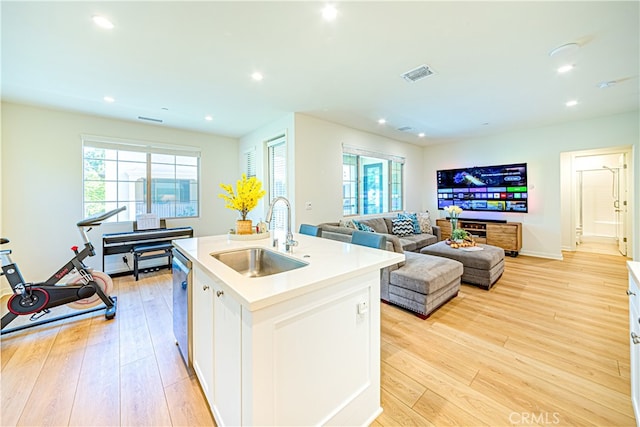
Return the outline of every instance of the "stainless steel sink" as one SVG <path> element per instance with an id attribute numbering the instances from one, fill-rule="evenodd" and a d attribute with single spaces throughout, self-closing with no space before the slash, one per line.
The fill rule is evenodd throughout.
<path id="1" fill-rule="evenodd" d="M 216 253 L 212 253 L 211 256 L 217 259 L 244 276 L 249 277 L 262 277 L 297 269 L 309 264 L 303 261 L 288 257 L 277 252 L 263 248 L 246 248 L 237 250 Z"/>

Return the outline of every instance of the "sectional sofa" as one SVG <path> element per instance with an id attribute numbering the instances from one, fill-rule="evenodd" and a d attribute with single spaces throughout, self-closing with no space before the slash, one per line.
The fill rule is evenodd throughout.
<path id="1" fill-rule="evenodd" d="M 410 233 L 412 234 L 394 234 L 394 222 L 398 217 L 398 213 L 363 217 L 351 219 L 343 219 L 338 222 L 330 222 L 319 224 L 319 226 L 322 230 L 322 237 L 328 238 L 345 242 L 350 242 L 353 231 L 359 229 L 356 224 L 360 224 L 370 228 L 377 233 L 384 234 L 387 239 L 387 250 L 398 252 L 418 252 L 425 247 L 437 243 L 441 238 L 441 230 L 439 226 L 435 225 L 435 220 L 432 224 L 427 212 L 422 214 L 424 215 L 420 234 Z"/>
<path id="2" fill-rule="evenodd" d="M 399 225 L 403 221 L 398 221 L 398 214 L 385 214 L 385 215 L 355 219 L 345 219 L 335 223 L 324 223 L 319 225 L 322 237 L 351 243 L 351 236 L 356 229 L 384 234 L 387 238 L 387 250 L 405 254 L 405 262 L 385 268 L 381 271 L 380 283 L 381 300 L 408 309 L 422 318 L 426 318 L 435 310 L 457 295 L 460 287 L 463 265 L 457 261 L 436 256 L 421 254 L 419 250 L 436 243 L 440 240 L 440 228 L 429 223 L 426 215 L 422 215 L 422 222 L 416 225 L 410 234 Z"/>

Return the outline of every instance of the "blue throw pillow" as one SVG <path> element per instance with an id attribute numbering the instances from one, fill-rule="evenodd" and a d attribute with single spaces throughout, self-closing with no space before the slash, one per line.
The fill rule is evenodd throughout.
<path id="1" fill-rule="evenodd" d="M 404 212 L 406 213 L 399 213 L 398 216 L 399 219 L 407 219 L 411 220 L 413 227 L 413 234 L 421 234 L 422 232 L 420 225 L 420 222 L 418 221 L 417 214 L 415 213 L 410 213 Z"/>
<path id="2" fill-rule="evenodd" d="M 376 231 L 374 229 L 367 225 L 360 222 L 356 220 L 353 220 L 353 222 L 358 230 L 363 231 L 372 232 Z"/>

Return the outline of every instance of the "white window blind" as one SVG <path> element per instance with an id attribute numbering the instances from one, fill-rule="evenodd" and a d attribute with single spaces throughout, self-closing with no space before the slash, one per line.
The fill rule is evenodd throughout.
<path id="1" fill-rule="evenodd" d="M 257 172 L 256 171 L 256 152 L 255 148 L 252 149 L 244 153 L 245 165 L 245 173 L 248 178 L 256 176 Z"/>

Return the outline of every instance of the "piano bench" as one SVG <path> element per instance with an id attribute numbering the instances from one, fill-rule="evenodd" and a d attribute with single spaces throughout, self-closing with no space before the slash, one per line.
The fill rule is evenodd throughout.
<path id="1" fill-rule="evenodd" d="M 164 257 L 168 257 L 168 263 L 167 267 L 171 269 L 173 256 L 172 251 L 173 245 L 170 243 L 162 243 L 164 244 L 148 245 L 142 245 L 134 246 L 133 249 L 134 272 L 135 280 L 137 281 L 139 277 L 139 261 Z M 154 253 L 147 254 L 152 251 Z"/>

